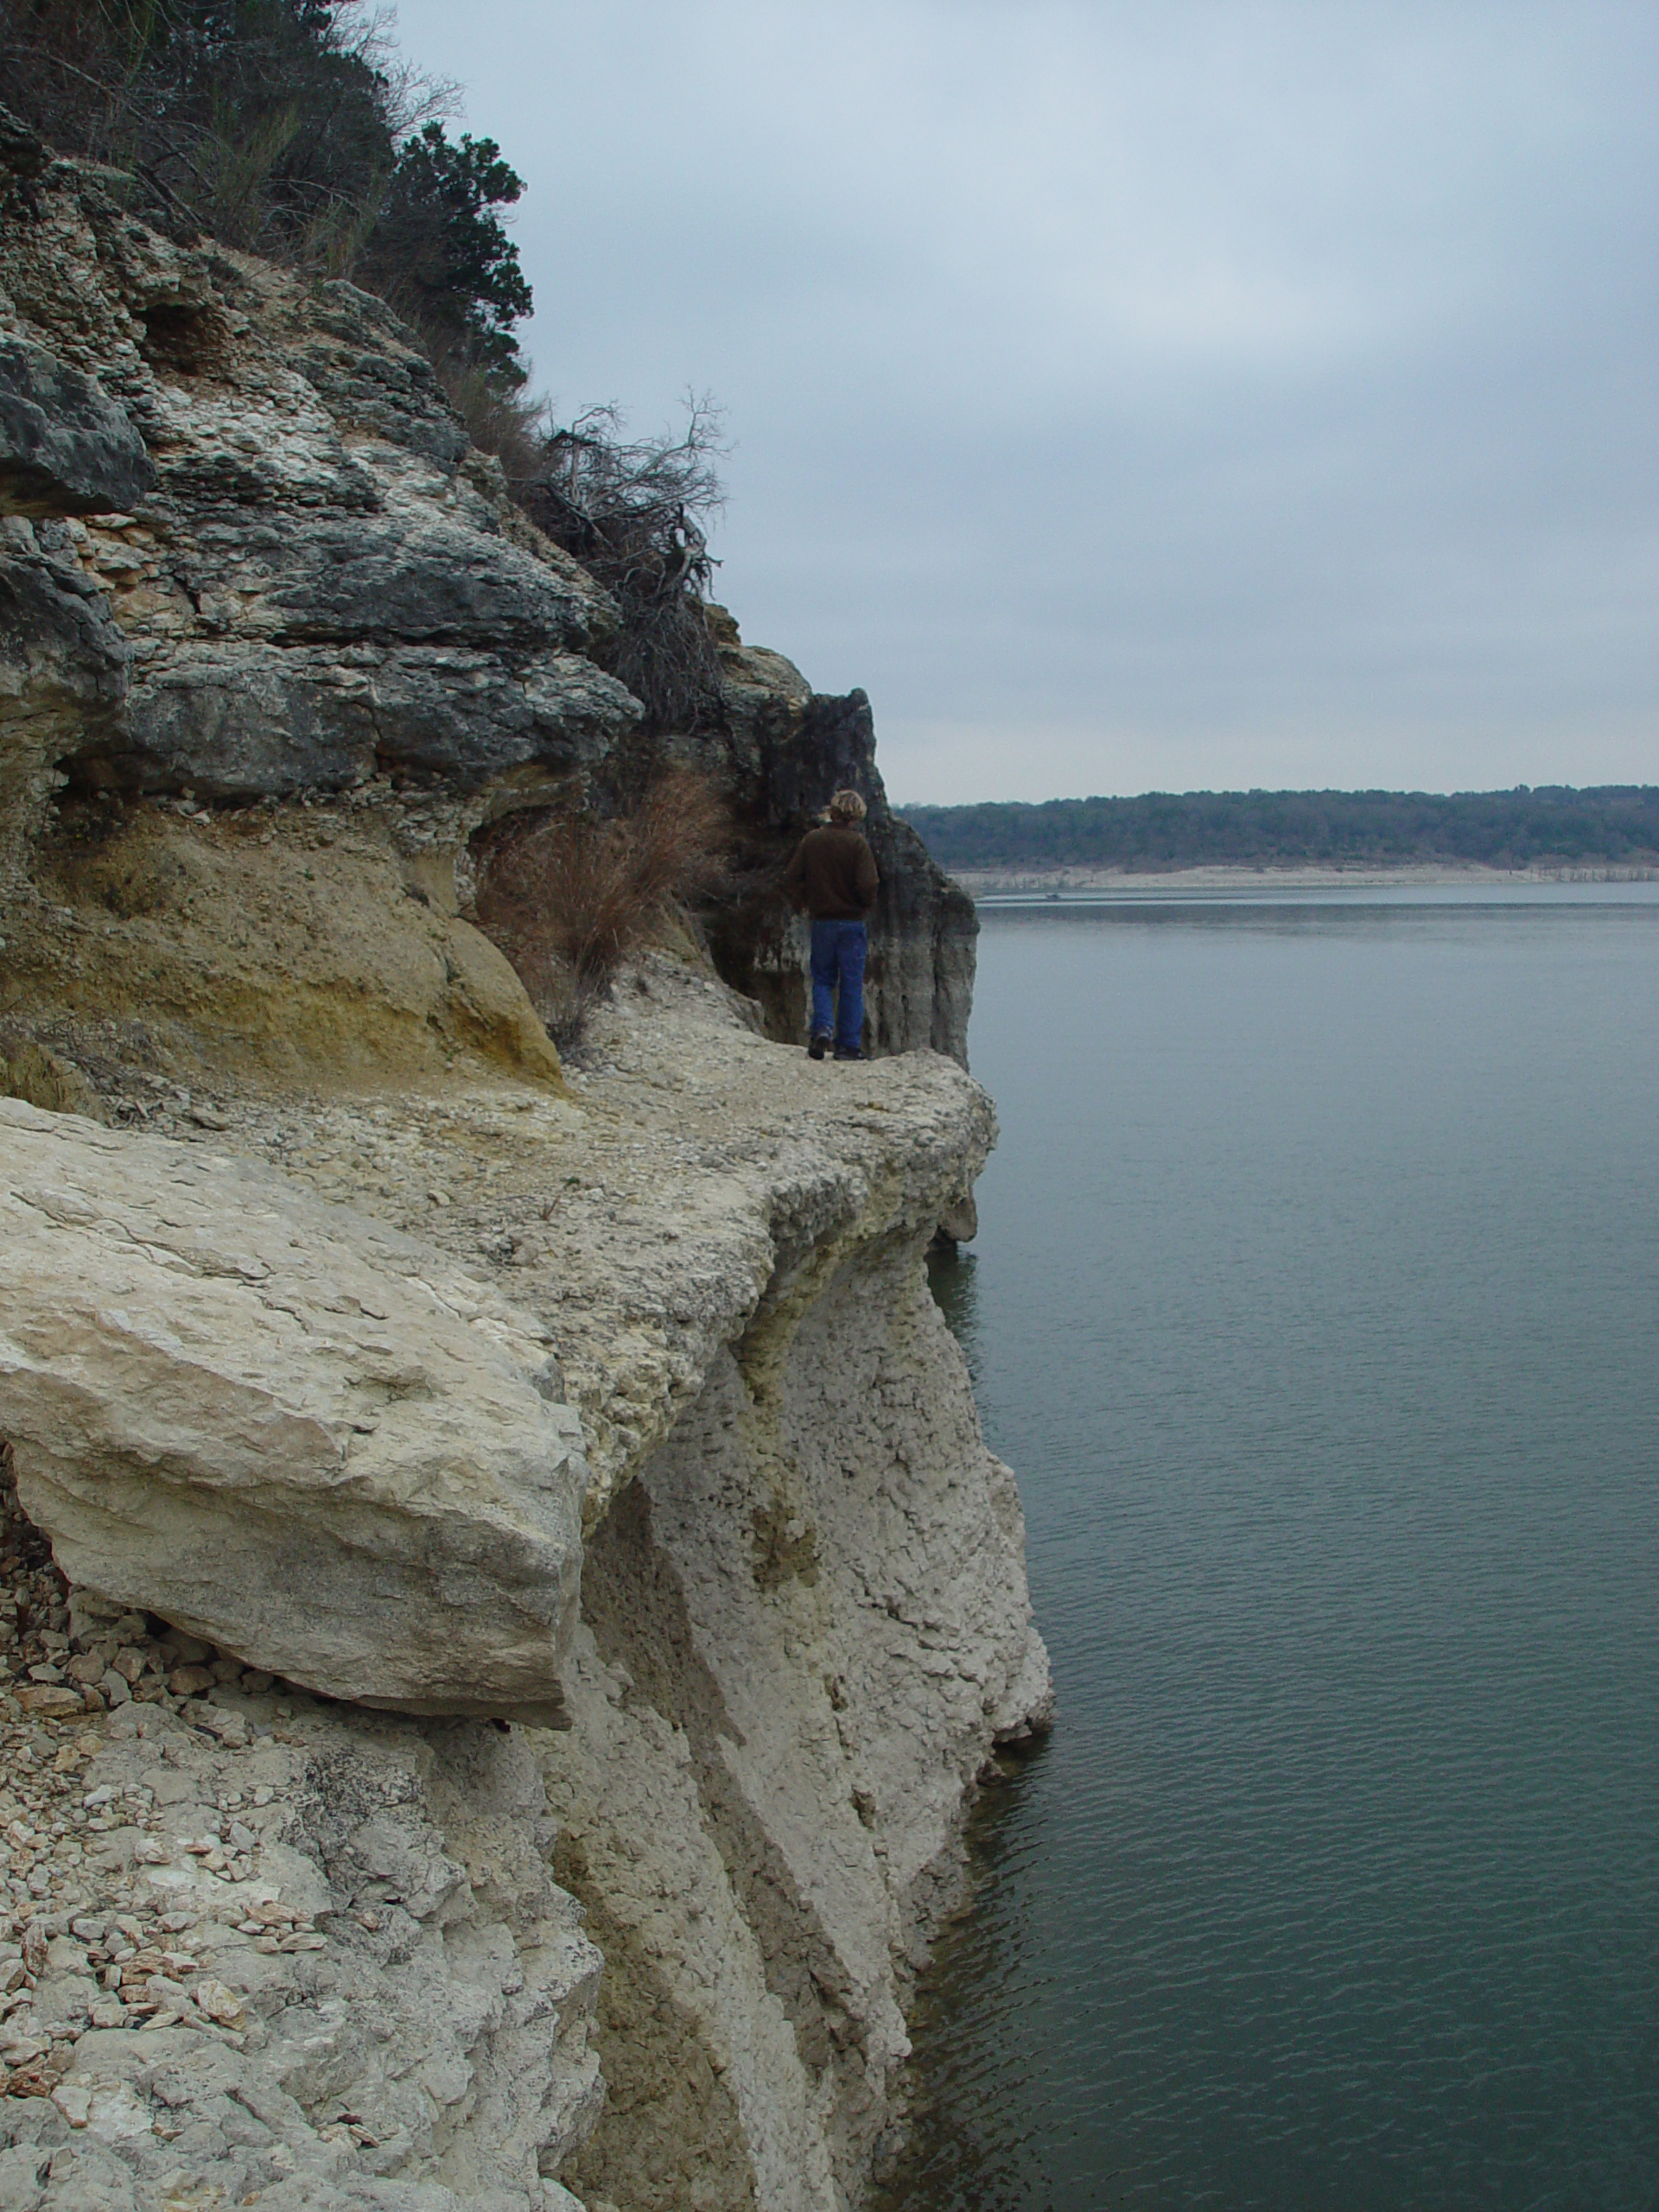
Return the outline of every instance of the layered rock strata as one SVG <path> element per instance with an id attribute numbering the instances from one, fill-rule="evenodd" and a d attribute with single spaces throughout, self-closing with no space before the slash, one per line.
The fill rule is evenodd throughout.
<path id="1" fill-rule="evenodd" d="M 983 1162 L 992 1111 L 963 1070 L 972 914 L 886 811 L 862 695 L 830 701 L 725 631 L 726 727 L 690 745 L 747 824 L 748 880 L 715 947 L 734 994 L 687 934 L 626 975 L 566 1071 L 507 960 L 465 918 L 471 873 L 500 814 L 640 781 L 635 703 L 597 664 L 614 611 L 587 575 L 518 517 L 394 319 L 365 295 L 159 239 L 90 177 L 0 128 L 0 1078 L 31 1103 L 0 1113 L 7 1205 L 0 1406 L 28 1506 L 60 1554 L 10 1648 L 2 1981 L 12 2003 L 0 2176 L 29 2209 L 204 2202 L 526 2212 L 715 2205 L 838 2212 L 856 2200 L 904 2057 L 906 1990 L 957 1875 L 963 1807 L 993 1746 L 1045 1721 L 1048 1674 L 1026 1598 L 1018 1496 L 981 1439 L 961 1359 L 925 1293 L 921 1249 Z M 773 1041 L 799 1028 L 798 947 L 772 896 L 781 857 L 830 789 L 864 788 L 885 884 L 872 1065 L 817 1066 Z"/>
<path id="2" fill-rule="evenodd" d="M 126 216 L 99 178 L 35 150 L 35 175 L 0 202 L 0 671 L 6 767 L 0 802 L 10 890 L 27 894 L 22 854 L 62 777 L 74 791 L 241 804 L 391 781 L 465 793 L 515 769 L 556 779 L 593 766 L 639 721 L 639 703 L 585 656 L 616 619 L 607 595 L 520 516 L 445 404 L 429 363 L 382 304 L 344 283 L 310 285 L 226 251 L 187 251 Z M 21 159 L 14 132 L 0 159 Z"/>
<path id="3" fill-rule="evenodd" d="M 723 607 L 708 613 L 720 651 L 727 721 L 725 735 L 693 750 L 719 755 L 720 769 L 749 833 L 747 887 L 714 926 L 714 945 L 728 979 L 760 1004 L 768 1034 L 785 1043 L 804 1042 L 808 1024 L 805 925 L 791 918 L 776 893 L 783 865 L 794 844 L 819 818 L 836 789 L 857 788 L 869 804 L 865 825 L 881 877 L 867 975 L 867 1044 L 879 1054 L 924 1047 L 948 1054 L 965 1066 L 978 925 L 971 899 L 933 862 L 917 834 L 892 811 L 876 763 L 874 717 L 862 690 L 842 696 L 816 694 L 799 671 L 779 652 L 743 645 L 737 624 Z"/>
<path id="4" fill-rule="evenodd" d="M 24 853 L 62 776 L 79 795 L 149 795 L 219 808 L 387 785 L 491 796 L 452 816 L 440 841 L 448 880 L 486 815 L 556 798 L 573 775 L 613 790 L 639 780 L 626 747 L 640 707 L 594 662 L 617 620 L 609 598 L 508 501 L 497 468 L 472 450 L 411 337 L 381 303 L 343 282 L 308 285 L 227 250 L 186 251 L 125 215 L 101 179 L 32 148 L 28 188 L 0 200 L 0 881 L 25 894 Z M 782 856 L 841 783 L 865 791 L 883 885 L 869 976 L 870 1046 L 881 1052 L 929 1046 L 965 1061 L 975 929 L 971 906 L 886 804 L 865 696 L 819 696 L 782 656 L 742 646 L 731 617 L 714 608 L 724 676 L 722 728 L 654 749 L 695 757 L 728 795 L 749 837 L 746 892 L 721 915 L 715 946 L 728 979 L 760 1001 L 770 1034 L 794 1042 L 805 1032 L 800 935 L 777 894 Z M 27 133 L 11 133 L 0 158 L 23 161 Z"/>
<path id="5" fill-rule="evenodd" d="M 1047 1673 L 1024 1593 L 1020 1510 L 1011 1477 L 983 1449 L 960 1358 L 926 1293 L 920 1259 L 944 1192 L 971 1174 L 992 1132 L 987 1101 L 946 1059 L 925 1054 L 828 1071 L 758 1039 L 720 988 L 658 956 L 607 1014 L 572 1103 L 474 1085 L 463 1097 L 225 1103 L 209 1134 L 178 1100 L 158 1114 L 173 1142 L 66 1122 L 59 1154 L 92 1147 L 105 1184 L 106 1263 L 83 1247 L 92 1205 L 67 1192 L 41 1217 L 83 1256 L 73 1295 L 44 1267 L 34 1333 L 98 1300 L 97 1266 L 121 1268 L 137 1193 L 158 1182 L 157 1214 L 214 1182 L 212 1151 L 281 1160 L 289 1181 L 358 1202 L 327 1212 L 336 1285 L 361 1285 L 355 1257 L 425 1246 L 422 1274 L 454 1302 L 463 1260 L 486 1316 L 509 1288 L 525 1377 L 554 1358 L 589 1444 L 583 1606 L 559 1664 L 571 1727 L 522 1732 L 544 1779 L 556 1875 L 589 1907 L 607 1953 L 599 2045 L 620 2099 L 566 2173 L 591 2199 L 644 2207 L 726 2202 L 828 2212 L 855 2196 L 905 2052 L 904 1995 L 955 1874 L 963 1808 L 988 1748 L 1043 1719 Z M 29 1498 L 70 1560 L 80 1501 L 35 1483 Z M 145 1517 L 169 1510 L 162 1484 L 124 1498 L 140 1559 Z M 276 1169 L 236 1172 L 245 1192 L 269 1192 Z M 200 1261 L 204 1243 L 187 1220 L 170 1232 Z M 50 1118 L 13 1107 L 10 1126 L 34 1131 Z M 106 1192 L 116 1161 L 130 1180 L 119 1205 Z M 303 1224 L 315 1201 L 296 1191 L 290 1217 Z M 278 1435 L 265 1479 L 283 1472 Z"/>

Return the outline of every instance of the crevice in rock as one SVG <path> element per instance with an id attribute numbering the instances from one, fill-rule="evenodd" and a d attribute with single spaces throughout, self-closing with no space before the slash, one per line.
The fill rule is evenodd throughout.
<path id="1" fill-rule="evenodd" d="M 607 2087 L 607 2101 L 598 2126 L 565 2171 L 565 2183 L 590 2200 L 608 2198 L 634 2212 L 750 2212 L 758 2202 L 738 2106 L 715 2063 L 695 2017 L 674 1998 L 664 1974 L 649 1956 L 639 1931 L 607 1910 L 603 1885 L 594 1878 L 579 1839 L 563 1830 L 554 1850 L 555 1879 L 585 1905 L 587 1931 L 606 1957 L 597 2009 L 597 2045 Z"/>
<path id="2" fill-rule="evenodd" d="M 141 310 L 143 335 L 140 349 L 152 366 L 164 372 L 195 377 L 211 371 L 225 351 L 226 335 L 222 312 L 213 302 L 175 299 L 153 301 Z"/>
<path id="3" fill-rule="evenodd" d="M 782 1853 L 755 1818 L 721 1753 L 721 1741 L 742 1743 L 714 1678 L 697 1652 L 680 1577 L 652 1535 L 650 1497 L 638 1481 L 625 1491 L 590 1544 L 584 1566 L 583 1608 L 602 1658 L 626 1669 L 634 1683 L 630 1697 L 647 1703 L 689 1738 L 701 1802 L 743 1913 L 761 1951 L 767 1984 L 790 2018 L 802 2063 L 816 2075 L 838 2056 L 836 2028 L 855 2046 L 861 2040 L 859 2025 L 835 2004 L 845 1974 L 816 1910 L 802 1895 Z"/>

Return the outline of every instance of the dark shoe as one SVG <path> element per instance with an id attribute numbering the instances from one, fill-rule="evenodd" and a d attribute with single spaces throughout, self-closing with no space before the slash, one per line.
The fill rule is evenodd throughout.
<path id="1" fill-rule="evenodd" d="M 808 1048 L 809 1057 L 815 1061 L 821 1061 L 833 1041 L 828 1033 L 813 1035 Z"/>
<path id="2" fill-rule="evenodd" d="M 842 1048 L 838 1046 L 835 1048 L 833 1058 L 837 1061 L 861 1061 L 864 1057 L 859 1048 Z"/>

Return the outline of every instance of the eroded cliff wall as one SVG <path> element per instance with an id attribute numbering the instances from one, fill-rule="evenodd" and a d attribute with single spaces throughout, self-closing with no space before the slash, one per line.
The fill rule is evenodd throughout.
<path id="1" fill-rule="evenodd" d="M 1048 1672 L 1027 1603 L 1018 1495 L 981 1438 L 963 1364 L 925 1292 L 921 1252 L 993 1140 L 990 1104 L 963 1071 L 972 911 L 911 852 L 881 802 L 867 703 L 817 699 L 790 665 L 725 636 L 730 728 L 691 742 L 750 829 L 755 897 L 722 955 L 772 1034 L 685 935 L 634 964 L 565 1069 L 514 971 L 465 915 L 476 836 L 504 811 L 620 776 L 637 709 L 594 662 L 614 610 L 512 510 L 392 318 L 363 295 L 157 239 L 86 175 L 42 161 L 13 172 L 0 213 L 0 852 L 5 872 L 0 979 L 0 1431 L 15 1469 L 0 1719 L 2 2181 L 24 2210 L 224 2197 L 287 2206 L 556 2212 L 567 2182 L 592 2209 L 736 2205 L 828 2212 L 855 2202 L 903 2062 L 907 1989 L 955 1878 L 964 1805 L 991 1747 L 1045 1720 Z M 872 1064 L 820 1066 L 785 1046 L 795 958 L 764 877 L 807 813 L 844 780 L 871 792 L 892 927 Z"/>
<path id="2" fill-rule="evenodd" d="M 747 829 L 747 887 L 711 925 L 715 950 L 729 981 L 760 1003 L 768 1033 L 785 1042 L 800 1041 L 807 1032 L 806 930 L 776 898 L 776 880 L 789 851 L 839 788 L 855 787 L 869 803 L 865 825 L 881 879 L 868 970 L 867 1036 L 871 1050 L 886 1053 L 926 1046 L 966 1065 L 978 925 L 971 900 L 933 861 L 913 830 L 893 813 L 875 760 L 875 731 L 869 700 L 861 690 L 842 696 L 817 694 L 782 654 L 744 646 L 736 622 L 724 608 L 709 608 L 723 673 L 727 728 L 717 741 L 683 748 L 721 775 Z"/>

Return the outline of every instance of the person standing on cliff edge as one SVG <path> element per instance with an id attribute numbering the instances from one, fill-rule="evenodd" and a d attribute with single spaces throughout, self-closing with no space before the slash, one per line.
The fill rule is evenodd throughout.
<path id="1" fill-rule="evenodd" d="M 808 833 L 788 863 L 784 887 L 793 906 L 810 915 L 811 1035 L 808 1053 L 818 1061 L 832 1046 L 836 1060 L 859 1060 L 863 1022 L 863 980 L 868 951 L 868 918 L 875 903 L 880 881 L 874 859 L 866 838 L 856 826 L 866 816 L 866 803 L 855 790 L 839 790 L 830 802 L 829 822 Z"/>

